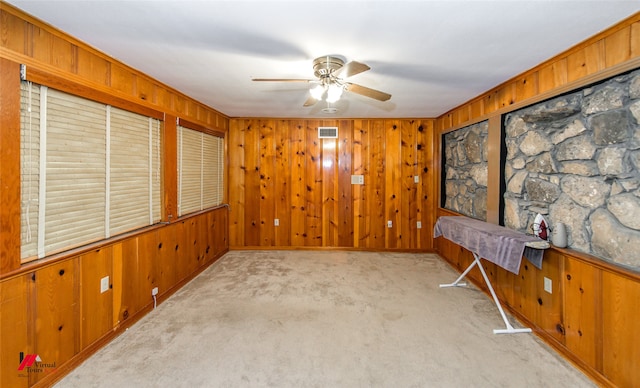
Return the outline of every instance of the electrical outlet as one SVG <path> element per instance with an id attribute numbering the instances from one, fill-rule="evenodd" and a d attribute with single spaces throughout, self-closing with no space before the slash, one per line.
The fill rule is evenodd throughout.
<path id="1" fill-rule="evenodd" d="M 421 229 L 422 228 L 422 224 L 421 221 L 417 221 L 417 229 Z"/>
<path id="2" fill-rule="evenodd" d="M 354 185 L 363 185 L 364 183 L 364 176 L 362 175 L 351 175 L 351 184 Z"/>
<path id="3" fill-rule="evenodd" d="M 101 278 L 100 287 L 100 292 L 103 293 L 109 290 L 109 276 L 108 276 Z"/>
<path id="4" fill-rule="evenodd" d="M 275 218 L 277 219 L 274 219 L 274 226 L 279 226 L 279 219 Z"/>
<path id="5" fill-rule="evenodd" d="M 550 294 L 552 294 L 552 282 L 550 278 L 544 277 L 544 291 L 545 291 Z"/>
<path id="6" fill-rule="evenodd" d="M 158 293 L 158 287 L 154 287 L 151 292 L 152 296 L 156 296 Z"/>
<path id="7" fill-rule="evenodd" d="M 392 228 L 393 226 L 393 224 L 391 220 L 388 220 L 387 222 L 387 226 L 388 228 Z"/>
<path id="8" fill-rule="evenodd" d="M 420 176 L 416 175 L 414 177 L 414 183 L 418 183 L 420 182 L 419 177 Z"/>

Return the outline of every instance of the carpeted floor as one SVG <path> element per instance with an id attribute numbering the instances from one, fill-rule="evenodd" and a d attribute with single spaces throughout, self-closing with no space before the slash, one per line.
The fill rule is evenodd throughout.
<path id="1" fill-rule="evenodd" d="M 458 275 L 435 255 L 421 254 L 324 251 L 231 251 L 135 325 L 84 363 L 59 383 L 57 387 L 445 387 L 588 387 L 595 385 L 532 334 L 494 335 L 492 329 L 505 327 L 496 308 L 488 297 L 475 288 L 439 288 L 439 284 L 453 281 Z"/>

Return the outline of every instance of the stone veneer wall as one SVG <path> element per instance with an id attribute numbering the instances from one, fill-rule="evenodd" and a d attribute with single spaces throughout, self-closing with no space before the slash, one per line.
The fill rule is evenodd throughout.
<path id="1" fill-rule="evenodd" d="M 507 227 L 531 233 L 533 219 L 537 213 L 544 215 L 552 229 L 559 221 L 567 225 L 568 247 L 640 270 L 640 69 L 627 74 L 617 76 L 593 86 L 505 115 L 506 148 L 505 178 L 506 182 L 504 222 Z"/>
<path id="2" fill-rule="evenodd" d="M 444 164 L 445 176 L 443 180 L 445 184 L 445 202 L 443 207 L 480 220 L 486 220 L 487 200 L 487 174 L 488 170 L 487 153 L 488 121 L 479 123 L 456 130 L 445 134 L 443 145 L 445 159 Z"/>

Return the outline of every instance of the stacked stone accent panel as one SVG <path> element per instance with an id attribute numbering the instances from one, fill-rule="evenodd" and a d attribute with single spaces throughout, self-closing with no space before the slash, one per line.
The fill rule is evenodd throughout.
<path id="1" fill-rule="evenodd" d="M 444 179 L 446 192 L 444 207 L 470 217 L 486 221 L 487 199 L 487 180 L 488 174 L 487 151 L 488 121 L 479 123 L 450 132 L 444 135 L 445 175 Z"/>
<path id="2" fill-rule="evenodd" d="M 504 222 L 507 227 L 531 233 L 533 219 L 537 213 L 543 214 L 552 228 L 559 222 L 566 224 L 569 248 L 588 253 L 636 269 L 640 268 L 640 70 L 618 76 L 593 86 L 505 115 L 506 148 L 505 176 L 506 182 Z"/>

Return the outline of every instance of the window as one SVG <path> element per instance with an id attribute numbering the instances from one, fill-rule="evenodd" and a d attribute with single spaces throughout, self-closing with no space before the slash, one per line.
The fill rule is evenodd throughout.
<path id="1" fill-rule="evenodd" d="M 222 204 L 223 198 L 224 142 L 223 138 L 180 126 L 178 126 L 178 212 L 180 216 Z"/>
<path id="2" fill-rule="evenodd" d="M 22 260 L 28 261 L 159 222 L 161 217 L 160 140 L 162 123 L 158 120 L 92 101 L 28 82 L 22 82 L 21 126 Z"/>

